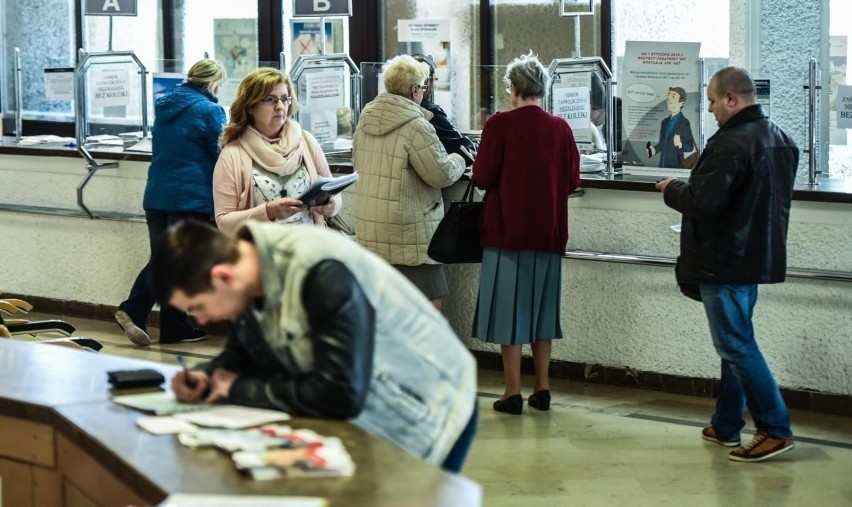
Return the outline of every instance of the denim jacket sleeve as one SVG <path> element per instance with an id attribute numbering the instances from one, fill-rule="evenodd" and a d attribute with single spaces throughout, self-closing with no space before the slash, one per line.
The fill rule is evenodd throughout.
<path id="1" fill-rule="evenodd" d="M 370 386 L 375 335 L 375 312 L 355 278 L 342 262 L 327 259 L 312 267 L 305 277 L 302 292 L 302 301 L 308 316 L 309 332 L 313 343 L 314 369 L 296 377 L 289 372 L 280 372 L 268 377 L 242 376 L 235 382 L 230 392 L 229 401 L 238 404 L 278 409 L 296 415 L 342 418 L 353 418 L 360 413 Z"/>

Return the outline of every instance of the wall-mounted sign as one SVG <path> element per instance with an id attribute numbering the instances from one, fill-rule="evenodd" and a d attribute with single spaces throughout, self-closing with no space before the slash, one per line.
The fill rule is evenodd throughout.
<path id="1" fill-rule="evenodd" d="M 44 68 L 45 100 L 54 100 L 69 101 L 74 100 L 74 68 Z"/>
<path id="2" fill-rule="evenodd" d="M 771 100 L 771 88 L 769 79 L 754 79 L 756 91 L 756 97 L 757 103 L 761 105 L 764 113 L 768 116 L 770 116 Z"/>
<path id="3" fill-rule="evenodd" d="M 137 16 L 137 0 L 86 0 L 85 9 L 84 14 L 88 16 Z"/>
<path id="4" fill-rule="evenodd" d="M 594 14 L 593 0 L 560 0 L 560 16 L 573 16 Z"/>
<path id="5" fill-rule="evenodd" d="M 352 16 L 352 7 L 351 0 L 293 0 L 294 11 L 294 17 L 309 17 L 332 16 Z"/>

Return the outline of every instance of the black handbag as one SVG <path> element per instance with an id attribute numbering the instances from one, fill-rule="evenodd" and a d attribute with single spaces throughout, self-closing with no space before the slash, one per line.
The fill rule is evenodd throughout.
<path id="1" fill-rule="evenodd" d="M 430 258 L 442 263 L 478 263 L 482 261 L 483 248 L 480 242 L 480 217 L 484 202 L 473 202 L 473 181 L 471 180 L 468 185 L 461 201 L 452 201 L 444 217 L 439 224 L 430 242 L 427 252 Z"/>

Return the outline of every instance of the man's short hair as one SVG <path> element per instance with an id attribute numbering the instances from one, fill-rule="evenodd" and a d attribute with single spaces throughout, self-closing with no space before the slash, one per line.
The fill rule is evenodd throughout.
<path id="1" fill-rule="evenodd" d="M 686 91 L 681 87 L 669 87 L 669 91 L 676 93 L 679 97 L 679 102 L 684 103 L 686 102 Z"/>
<path id="2" fill-rule="evenodd" d="M 748 72 L 742 68 L 733 66 L 729 66 L 717 71 L 712 78 L 715 84 L 715 89 L 716 95 L 723 95 L 729 91 L 740 97 L 754 99 L 756 92 L 755 84 Z"/>
<path id="3" fill-rule="evenodd" d="M 149 283 L 156 300 L 160 305 L 167 304 L 175 291 L 180 290 L 190 297 L 212 289 L 210 274 L 213 267 L 219 264 L 235 264 L 239 258 L 238 240 L 224 234 L 210 225 L 197 221 L 187 220 L 170 227 L 154 245 L 149 265 Z"/>

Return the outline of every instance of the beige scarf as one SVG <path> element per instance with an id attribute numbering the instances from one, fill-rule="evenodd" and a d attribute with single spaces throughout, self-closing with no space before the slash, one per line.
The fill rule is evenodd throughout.
<path id="1" fill-rule="evenodd" d="M 282 176 L 290 175 L 302 165 L 303 150 L 301 149 L 302 137 L 300 124 L 288 117 L 278 139 L 270 139 L 249 125 L 242 133 L 239 139 L 241 145 L 255 163 L 266 170 Z"/>

